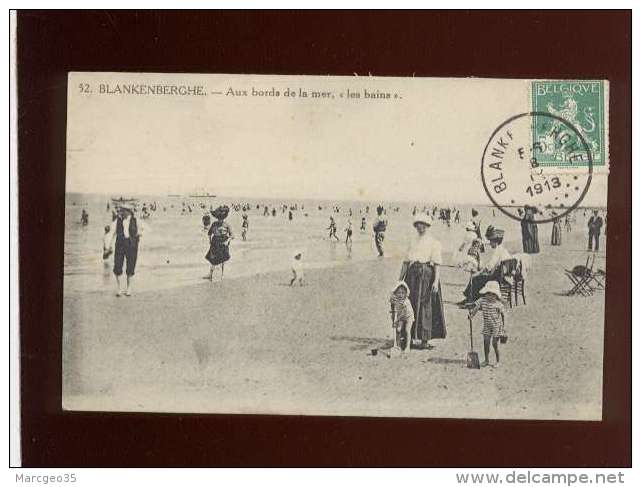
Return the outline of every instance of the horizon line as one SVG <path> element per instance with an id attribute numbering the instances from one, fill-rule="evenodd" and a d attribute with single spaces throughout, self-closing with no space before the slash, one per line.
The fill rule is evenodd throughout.
<path id="1" fill-rule="evenodd" d="M 381 199 L 349 199 L 342 197 L 333 198 L 319 197 L 295 197 L 289 196 L 285 197 L 263 196 L 246 196 L 215 195 L 210 198 L 220 200 L 241 200 L 245 199 L 256 200 L 262 199 L 269 200 L 283 200 L 288 201 L 295 200 L 299 200 L 331 202 L 349 202 L 372 203 L 376 202 L 385 203 L 401 203 L 421 205 L 425 206 L 446 204 L 451 205 L 460 205 L 486 207 L 501 209 L 491 202 L 439 201 L 426 202 L 417 200 L 401 199 L 396 200 L 380 198 Z M 194 198 L 194 196 L 179 194 L 171 194 L 135 193 L 126 193 L 130 196 L 140 197 L 142 196 L 171 197 Z M 111 193 L 72 191 L 65 191 L 65 195 L 73 194 L 103 196 L 110 199 L 116 197 Z M 604 205 L 579 205 L 573 209 L 586 208 L 607 208 L 607 203 Z M 525 206 L 525 205 L 505 205 L 504 208 L 519 208 Z M 553 206 L 545 209 L 548 210 L 564 208 Z"/>
<path id="2" fill-rule="evenodd" d="M 227 199 L 250 199 L 255 200 L 259 199 L 274 200 L 313 200 L 324 201 L 357 202 L 370 203 L 378 201 L 381 202 L 404 203 L 438 204 L 441 203 L 486 206 L 495 206 L 491 202 L 449 201 L 433 201 L 428 203 L 424 200 L 410 199 L 402 199 L 374 198 L 370 199 L 338 197 L 334 198 L 323 197 L 277 196 L 268 196 L 264 195 L 252 196 L 246 195 L 236 196 L 220 194 L 216 194 L 211 197 L 222 200 Z M 188 194 L 170 193 L 151 193 L 131 192 L 117 195 L 123 197 L 127 196 L 132 197 L 150 196 L 163 197 L 177 197 L 190 198 Z M 112 198 L 117 197 L 115 193 L 74 191 L 65 191 L 65 195 L 70 194 L 95 195 L 102 196 L 106 198 Z"/>

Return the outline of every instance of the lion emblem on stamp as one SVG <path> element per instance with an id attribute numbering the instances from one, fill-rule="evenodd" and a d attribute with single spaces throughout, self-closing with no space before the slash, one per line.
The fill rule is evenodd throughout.
<path id="1" fill-rule="evenodd" d="M 574 145 L 563 138 L 560 145 L 557 135 L 564 127 L 560 119 L 569 123 L 584 140 L 591 152 L 594 168 L 607 167 L 607 135 L 605 131 L 605 96 L 606 84 L 602 81 L 533 81 L 531 90 L 532 98 L 532 111 L 546 113 L 559 118 L 555 119 L 539 116 L 534 118 L 532 129 L 533 142 L 541 147 L 538 157 L 539 164 L 543 167 L 567 168 L 587 165 L 587 161 L 569 160 L 569 154 L 575 152 L 566 150 Z M 580 144 L 579 140 L 573 140 L 574 144 Z"/>

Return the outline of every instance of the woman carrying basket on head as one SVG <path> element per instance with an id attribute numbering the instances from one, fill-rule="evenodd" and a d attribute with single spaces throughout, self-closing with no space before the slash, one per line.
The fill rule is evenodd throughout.
<path id="1" fill-rule="evenodd" d="M 208 279 L 213 282 L 213 274 L 215 266 L 221 265 L 221 280 L 223 279 L 224 271 L 224 263 L 230 259 L 229 245 L 233 237 L 231 226 L 225 221 L 229 213 L 229 207 L 225 205 L 217 208 L 211 212 L 212 216 L 216 219 L 211 225 L 208 234 L 210 247 L 205 257 L 210 262 L 210 271 Z"/>
<path id="2" fill-rule="evenodd" d="M 434 348 L 428 343 L 432 339 L 444 339 L 446 335 L 446 328 L 439 274 L 439 266 L 442 262 L 441 255 L 441 244 L 429 234 L 428 229 L 432 226 L 433 218 L 425 213 L 415 215 L 414 224 L 417 234 L 411 244 L 406 260 L 402 264 L 400 279 L 406 283 L 410 291 L 409 296 L 415 316 L 414 325 L 411 330 L 412 338 L 420 343 L 420 347 L 426 349 Z"/>

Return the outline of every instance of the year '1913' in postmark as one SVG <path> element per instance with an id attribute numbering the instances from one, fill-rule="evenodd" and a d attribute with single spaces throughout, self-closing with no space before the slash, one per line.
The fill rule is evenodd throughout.
<path id="1" fill-rule="evenodd" d="M 513 116 L 498 126 L 489 139 L 482 156 L 481 175 L 485 192 L 497 208 L 512 218 L 521 220 L 524 208 L 532 208 L 536 222 L 543 223 L 560 218 L 577 207 L 586 195 L 592 179 L 593 161 L 591 145 L 580 130 L 562 117 L 545 112 L 529 112 Z M 554 158 L 573 170 L 550 171 L 551 153 Z M 543 131 L 545 135 L 544 140 L 536 136 Z"/>

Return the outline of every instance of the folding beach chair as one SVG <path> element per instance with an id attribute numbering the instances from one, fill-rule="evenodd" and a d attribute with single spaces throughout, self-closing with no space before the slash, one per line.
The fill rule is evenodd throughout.
<path id="1" fill-rule="evenodd" d="M 596 274 L 593 270 L 595 257 L 593 253 L 592 258 L 589 254 L 584 265 L 578 265 L 569 270 L 565 269 L 565 273 L 573 284 L 573 287 L 566 293 L 570 296 L 577 295 L 588 296 L 592 296 L 597 288 L 604 288 L 603 277 L 606 274 L 600 269 Z M 596 283 L 593 288 L 592 283 Z"/>
<path id="2" fill-rule="evenodd" d="M 571 270 L 564 269 L 566 275 L 570 280 L 572 282 L 573 286 L 567 293 L 568 296 L 573 296 L 577 295 L 586 296 L 591 296 L 593 292 L 592 288 L 587 285 L 586 280 L 587 279 L 583 271 L 577 268 L 582 268 L 585 266 L 577 266 Z"/>
<path id="3" fill-rule="evenodd" d="M 594 271 L 588 283 L 590 286 L 592 283 L 596 284 L 596 289 L 605 290 L 606 274 L 604 270 L 600 269 Z"/>
<path id="4" fill-rule="evenodd" d="M 586 268 L 589 262 L 589 276 L 586 283 L 594 290 L 605 290 L 605 282 L 606 274 L 604 270 L 600 269 L 594 270 L 596 254 L 592 254 L 591 264 L 589 255 L 586 264 Z"/>

